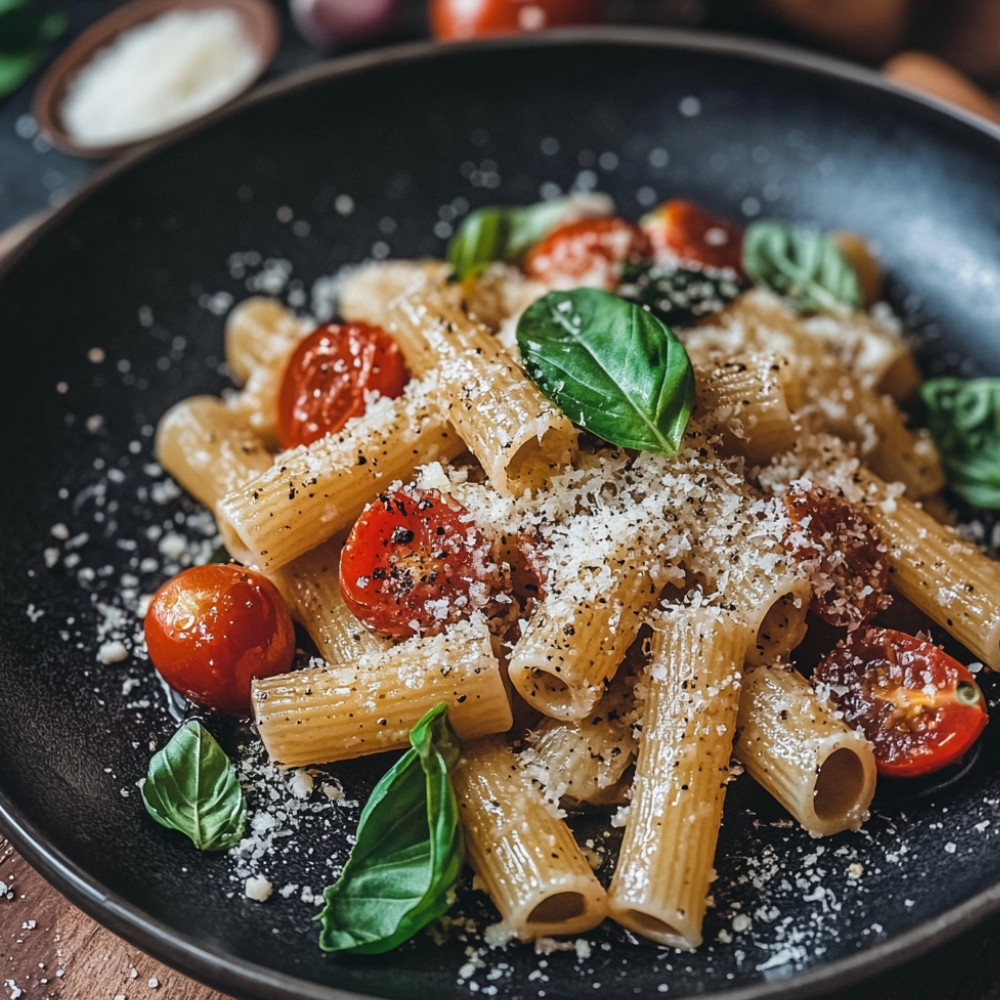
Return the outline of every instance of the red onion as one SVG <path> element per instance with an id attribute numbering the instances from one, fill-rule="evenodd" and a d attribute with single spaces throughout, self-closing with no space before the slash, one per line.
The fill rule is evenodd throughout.
<path id="1" fill-rule="evenodd" d="M 318 46 L 326 48 L 335 46 L 355 44 L 373 39 L 387 32 L 396 21 L 400 0 L 291 0 L 290 9 L 295 24 L 306 39 Z"/>

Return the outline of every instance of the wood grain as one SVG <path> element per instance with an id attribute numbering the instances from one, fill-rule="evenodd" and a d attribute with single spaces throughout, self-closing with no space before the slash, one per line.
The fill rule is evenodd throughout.
<path id="1" fill-rule="evenodd" d="M 229 1000 L 226 996 L 173 971 L 98 925 L 51 887 L 4 839 L 0 837 L 0 983 L 3 1000 L 115 1000 Z"/>

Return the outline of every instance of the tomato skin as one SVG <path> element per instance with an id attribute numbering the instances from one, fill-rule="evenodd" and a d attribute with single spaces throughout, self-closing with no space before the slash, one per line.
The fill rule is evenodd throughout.
<path id="1" fill-rule="evenodd" d="M 428 17 L 432 36 L 439 41 L 450 41 L 509 34 L 516 34 L 567 25 L 593 23 L 602 19 L 598 0 L 429 0 Z"/>
<path id="2" fill-rule="evenodd" d="M 295 635 L 293 621 L 276 587 L 261 574 L 230 564 L 215 563 L 186 569 L 159 588 L 149 606 L 144 623 L 147 647 L 151 661 L 170 687 L 200 706 L 243 717 L 249 715 L 251 678 L 272 676 L 290 669 L 295 651 Z"/>
<path id="3" fill-rule="evenodd" d="M 695 203 L 680 198 L 665 202 L 640 220 L 640 225 L 650 240 L 655 258 L 658 262 L 669 262 L 677 259 L 706 267 L 731 269 L 742 275 L 742 257 L 743 229 L 735 223 L 709 212 Z"/>
<path id="4" fill-rule="evenodd" d="M 854 507 L 838 496 L 818 487 L 807 489 L 795 487 L 784 496 L 784 504 L 793 525 L 793 532 L 784 539 L 785 548 L 797 559 L 810 565 L 814 570 L 814 591 L 810 609 L 829 624 L 855 629 L 889 605 L 887 590 L 889 567 L 878 538 Z"/>
<path id="5" fill-rule="evenodd" d="M 566 289 L 584 286 L 597 287 L 611 292 L 618 286 L 625 262 L 642 262 L 650 257 L 651 244 L 640 228 L 620 218 L 612 216 L 581 219 L 561 225 L 530 250 L 525 259 L 524 268 L 529 276 L 553 288 Z"/>
<path id="6" fill-rule="evenodd" d="M 490 545 L 457 500 L 435 490 L 403 489 L 384 495 L 364 510 L 355 524 L 342 551 L 340 565 L 341 592 L 347 606 L 359 620 L 378 632 L 400 640 L 416 634 L 433 635 L 488 603 L 496 586 L 496 569 L 490 555 Z"/>
<path id="7" fill-rule="evenodd" d="M 309 444 L 328 433 L 338 432 L 349 419 L 365 412 L 365 392 L 375 391 L 387 397 L 399 397 L 409 378 L 402 355 L 394 339 L 381 328 L 363 323 L 329 324 L 319 327 L 302 340 L 293 351 L 285 368 L 279 393 L 277 423 L 279 444 L 283 449 Z"/>
<path id="8" fill-rule="evenodd" d="M 969 671 L 935 644 L 896 630 L 869 628 L 854 632 L 823 659 L 814 672 L 813 681 L 827 688 L 848 725 L 860 728 L 873 745 L 879 774 L 891 777 L 918 777 L 957 762 L 973 745 L 988 721 L 985 700 Z"/>

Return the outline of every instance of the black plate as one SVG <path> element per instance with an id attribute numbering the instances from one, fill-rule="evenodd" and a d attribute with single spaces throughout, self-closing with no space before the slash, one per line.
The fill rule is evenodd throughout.
<path id="1" fill-rule="evenodd" d="M 440 949 L 422 938 L 377 961 L 322 957 L 301 888 L 261 905 L 245 899 L 231 858 L 201 856 L 145 817 L 134 785 L 145 772 L 150 740 L 160 745 L 173 728 L 164 697 L 141 658 L 99 663 L 100 628 L 133 643 L 135 616 L 117 625 L 106 609 L 130 603 L 122 589 L 150 593 L 169 569 L 171 545 L 154 534 L 165 518 L 190 535 L 199 531 L 195 507 L 149 487 L 150 429 L 167 406 L 185 394 L 220 390 L 221 311 L 247 290 L 247 275 L 281 275 L 281 259 L 294 264 L 293 296 L 342 264 L 371 256 L 441 254 L 450 221 L 469 204 L 529 201 L 577 182 L 613 192 L 624 214 L 635 217 L 657 198 L 683 194 L 738 218 L 758 213 L 865 232 L 881 244 L 892 300 L 920 333 L 929 366 L 1000 373 L 1000 144 L 995 133 L 881 85 L 867 74 L 763 46 L 680 35 L 623 31 L 441 50 L 423 46 L 348 60 L 278 85 L 237 110 L 110 169 L 0 267 L 0 328 L 3 332 L 4 557 L 0 589 L 0 820 L 18 848 L 87 912 L 157 956 L 234 994 L 257 997 L 332 998 L 347 990 L 390 997 L 468 997 L 471 979 L 506 996 L 593 996 L 714 994 L 740 987 L 742 997 L 803 995 L 901 959 L 995 909 L 1000 899 L 995 721 L 978 762 L 954 784 L 921 798 L 884 798 L 862 834 L 813 842 L 742 780 L 729 793 L 705 948 L 689 956 L 630 941 L 613 927 L 588 936 L 592 954 L 554 953 L 542 963 L 528 946 L 487 955 L 485 968 L 464 968 L 468 944 L 455 935 Z M 308 883 L 318 892 L 343 852 L 356 809 L 328 804 L 305 833 L 260 864 L 277 886 Z M 363 797 L 385 760 L 340 769 L 347 799 Z M 247 733 L 211 722 L 231 750 Z M 475 899 L 470 908 L 483 925 L 496 918 Z"/>

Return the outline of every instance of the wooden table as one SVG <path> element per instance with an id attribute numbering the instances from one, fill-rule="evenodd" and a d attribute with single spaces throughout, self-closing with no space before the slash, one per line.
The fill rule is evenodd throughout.
<path id="1" fill-rule="evenodd" d="M 0 997 L 27 1000 L 139 1000 L 227 1000 L 226 996 L 195 982 L 166 967 L 99 926 L 49 885 L 4 839 L 0 837 L 0 886 L 6 886 L 6 893 L 0 889 Z"/>

